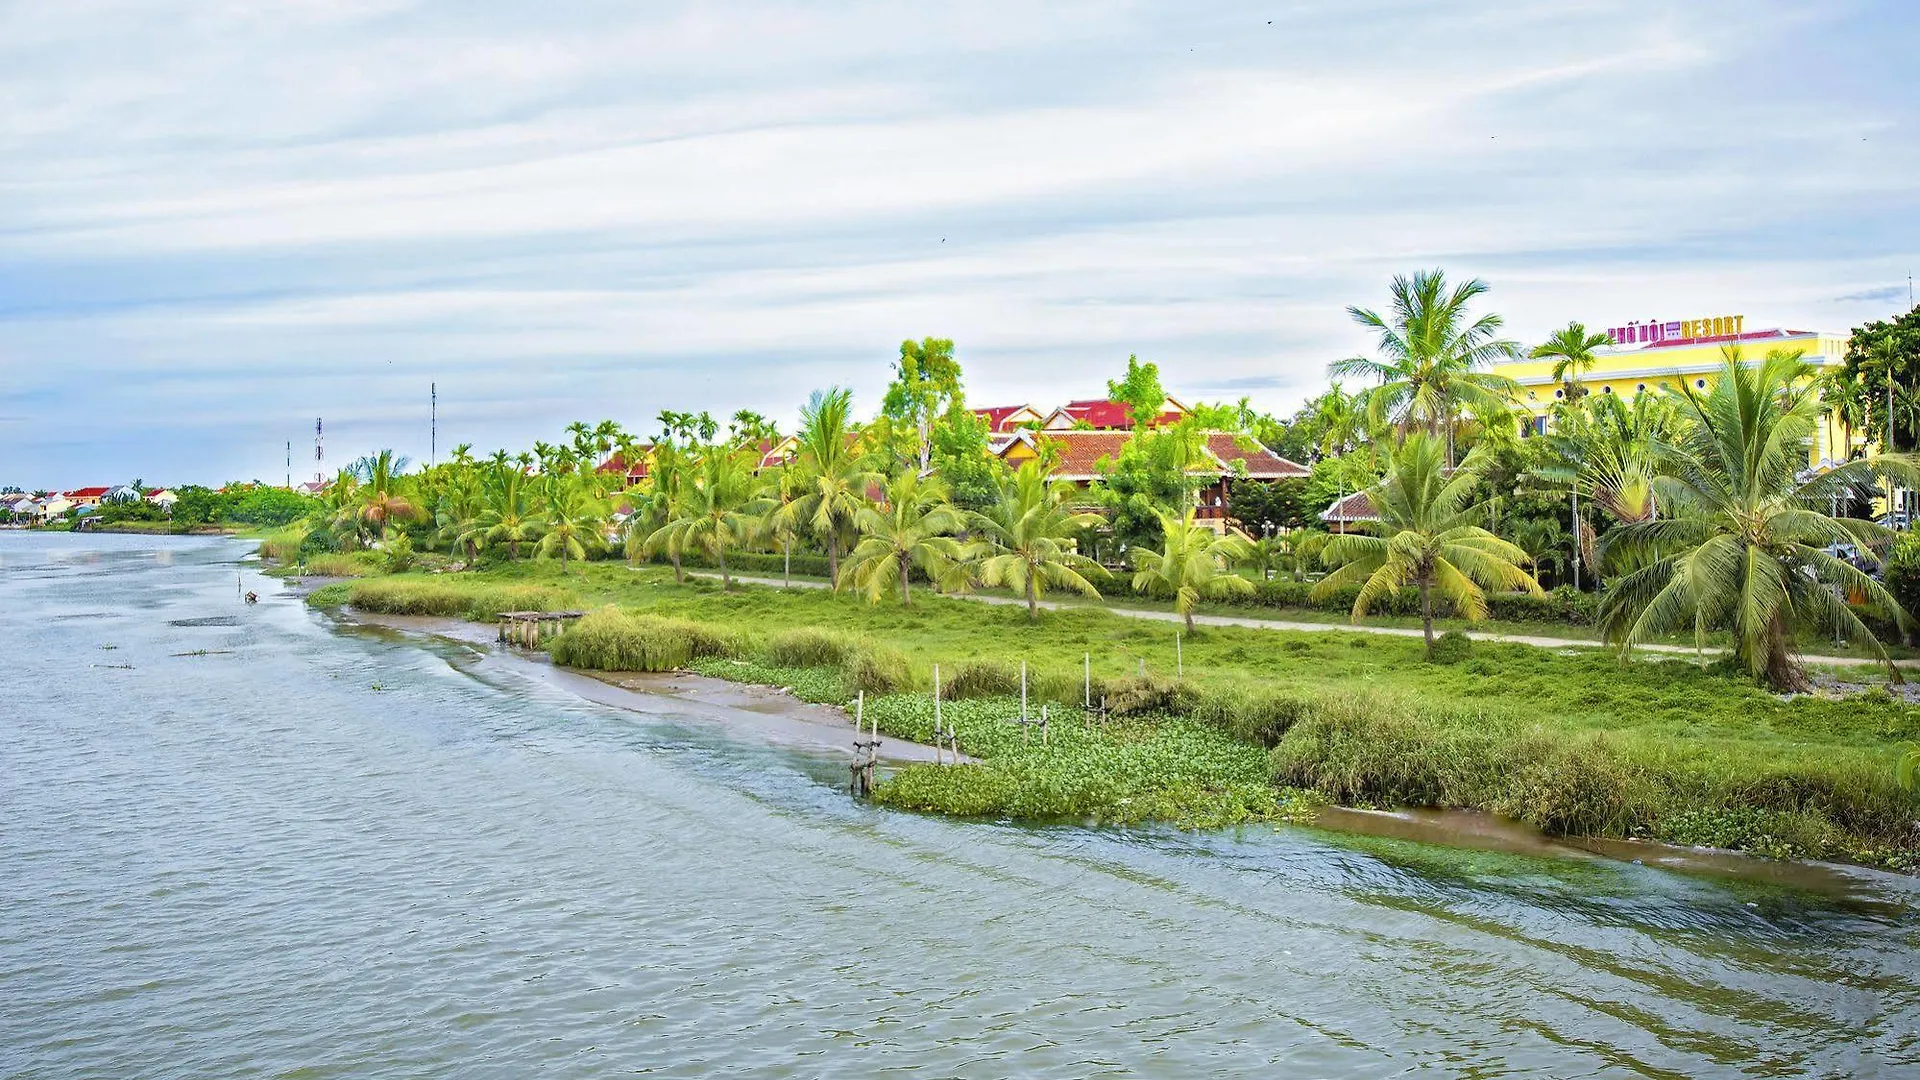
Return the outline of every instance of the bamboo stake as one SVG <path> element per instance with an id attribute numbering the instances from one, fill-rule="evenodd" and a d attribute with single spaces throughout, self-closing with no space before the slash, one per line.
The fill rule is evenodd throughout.
<path id="1" fill-rule="evenodd" d="M 941 746 L 942 731 L 941 714 L 941 690 L 939 666 L 936 662 L 933 666 L 933 701 L 934 721 L 933 730 L 936 755 L 936 765 L 943 762 Z"/>
<path id="2" fill-rule="evenodd" d="M 1182 637 L 1180 632 L 1176 630 L 1176 677 L 1183 677 L 1183 660 Z"/>
<path id="3" fill-rule="evenodd" d="M 1021 665 L 1021 722 L 1026 723 L 1028 716 L 1028 677 L 1027 662 L 1023 659 Z"/>
<path id="4" fill-rule="evenodd" d="M 1090 661 L 1090 652 L 1085 652 L 1083 656 L 1084 671 L 1083 680 L 1083 708 L 1091 709 L 1091 684 Z"/>

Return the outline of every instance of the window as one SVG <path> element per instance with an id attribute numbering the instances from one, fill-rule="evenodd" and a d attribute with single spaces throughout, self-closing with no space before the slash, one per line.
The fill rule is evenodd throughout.
<path id="1" fill-rule="evenodd" d="M 1604 386 L 1602 390 L 1603 394 L 1611 395 L 1613 393 L 1613 389 L 1610 385 L 1608 386 Z"/>
<path id="2" fill-rule="evenodd" d="M 1636 387 L 1636 394 L 1644 393 L 1647 389 L 1647 384 L 1643 383 L 1639 383 Z"/>
<path id="3" fill-rule="evenodd" d="M 1704 378 L 1696 380 L 1696 388 L 1704 390 L 1707 384 L 1705 379 Z"/>
<path id="4" fill-rule="evenodd" d="M 1562 398 L 1564 395 L 1564 390 L 1556 390 L 1554 394 L 1555 398 L 1558 399 Z"/>

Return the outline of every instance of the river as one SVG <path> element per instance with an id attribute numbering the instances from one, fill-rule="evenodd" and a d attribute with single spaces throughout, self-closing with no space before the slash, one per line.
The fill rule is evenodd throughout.
<path id="1" fill-rule="evenodd" d="M 242 564 L 235 540 L 27 534 L 0 534 L 0 1077 L 154 1077 L 903 1076 L 1505 1076 L 1920 1075 L 1920 918 L 1910 880 L 1866 872 L 1775 879 L 1686 873 L 1614 860 L 1536 857 L 1294 828 L 1201 833 L 972 824 L 873 810 L 846 797 L 844 758 L 730 735 L 666 699 L 642 713 L 588 702 L 457 643 L 336 625 Z"/>

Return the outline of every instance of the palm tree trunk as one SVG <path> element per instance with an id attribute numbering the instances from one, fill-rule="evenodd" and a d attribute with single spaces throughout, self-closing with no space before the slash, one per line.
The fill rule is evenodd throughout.
<path id="1" fill-rule="evenodd" d="M 783 588 L 790 588 L 791 548 L 791 540 L 789 536 L 783 544 Z"/>
<path id="2" fill-rule="evenodd" d="M 1029 567 L 1025 585 L 1025 589 L 1030 621 L 1037 621 L 1037 595 L 1035 584 L 1034 571 Z"/>
<path id="3" fill-rule="evenodd" d="M 1804 692 L 1812 688 L 1804 670 L 1790 651 L 1790 638 L 1782 618 L 1777 615 L 1768 625 L 1765 647 L 1767 651 L 1764 676 L 1769 686 L 1777 692 L 1790 693 Z"/>
<path id="4" fill-rule="evenodd" d="M 716 559 L 723 578 L 723 592 L 731 590 L 731 580 L 725 557 L 725 543 L 716 543 L 715 548 Z"/>
<path id="5" fill-rule="evenodd" d="M 1431 576 L 1428 574 L 1421 577 L 1419 588 L 1427 659 L 1431 660 L 1434 646 L 1431 588 Z"/>
<path id="6" fill-rule="evenodd" d="M 837 533 L 830 533 L 827 539 L 827 551 L 829 563 L 830 590 L 837 593 L 839 586 L 839 550 Z"/>
<path id="7" fill-rule="evenodd" d="M 681 558 L 678 551 L 670 550 L 669 553 L 671 563 L 674 569 L 676 579 L 676 583 L 683 584 L 685 580 L 683 567 L 681 562 Z"/>
<path id="8" fill-rule="evenodd" d="M 906 559 L 902 558 L 899 565 L 899 578 L 903 607 L 910 607 L 909 586 L 909 574 L 910 570 L 909 563 Z"/>

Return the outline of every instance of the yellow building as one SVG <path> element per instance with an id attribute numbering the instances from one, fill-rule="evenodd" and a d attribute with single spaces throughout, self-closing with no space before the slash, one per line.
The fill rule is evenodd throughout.
<path id="1" fill-rule="evenodd" d="M 1577 377 L 1586 393 L 1620 396 L 1630 402 L 1636 395 L 1687 386 L 1704 392 L 1724 365 L 1724 348 L 1738 347 L 1743 362 L 1757 363 L 1773 350 L 1799 351 L 1806 361 L 1821 369 L 1843 364 L 1848 340 L 1847 335 L 1788 329 L 1745 330 L 1743 315 L 1667 322 L 1632 323 L 1606 330 L 1613 344 L 1597 352 L 1594 366 Z M 1529 433 L 1545 433 L 1550 409 L 1566 392 L 1562 382 L 1553 378 L 1553 359 L 1504 362 L 1493 370 L 1520 383 L 1519 402 L 1530 414 Z M 1810 467 L 1847 459 L 1846 433 L 1831 417 L 1823 423 L 1810 454 Z M 1854 447 L 1862 441 L 1856 433 Z"/>

